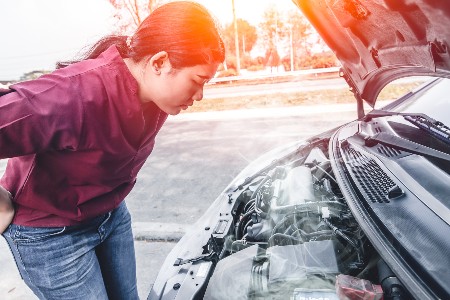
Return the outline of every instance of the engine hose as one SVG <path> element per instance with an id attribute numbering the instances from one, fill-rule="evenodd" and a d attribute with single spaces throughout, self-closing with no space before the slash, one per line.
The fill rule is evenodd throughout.
<path id="1" fill-rule="evenodd" d="M 292 235 L 293 236 L 297 231 L 301 231 L 300 234 L 305 233 L 305 234 L 307 233 L 303 230 L 299 228 L 295 225 L 295 221 L 294 219 L 294 224 L 292 224 L 285 229 L 283 233 L 284 234 L 288 235 Z M 294 218 L 295 220 L 295 217 Z"/>
<path id="2" fill-rule="evenodd" d="M 303 224 L 307 223 L 305 224 L 313 224 L 314 220 L 313 221 L 311 217 L 304 217 L 297 221 L 298 220 L 294 220 L 295 222 L 296 227 L 299 228 L 304 228 L 307 227 Z"/>
<path id="3" fill-rule="evenodd" d="M 283 223 L 289 218 L 286 218 L 290 215 L 286 215 L 283 219 L 276 224 L 272 230 L 271 236 L 272 235 L 276 234 L 276 233 L 281 226 L 285 224 Z"/>
<path id="4" fill-rule="evenodd" d="M 255 207 L 258 212 L 259 213 L 263 213 L 261 202 L 263 202 L 264 204 L 268 204 L 264 201 L 263 189 L 262 191 L 262 188 L 267 185 L 266 184 L 270 186 L 272 183 L 273 182 L 269 179 L 261 188 L 255 196 Z"/>
<path id="5" fill-rule="evenodd" d="M 288 219 L 296 216 L 297 214 L 302 213 L 309 212 L 313 210 L 308 207 L 305 207 L 305 209 L 301 211 L 299 210 L 286 214 L 274 227 L 272 231 L 271 235 L 275 234 L 280 227 L 283 226 Z"/>
<path id="6" fill-rule="evenodd" d="M 239 221 L 237 224 L 235 232 L 236 238 L 239 239 L 244 235 L 244 231 L 245 227 L 242 227 L 242 224 L 245 222 L 247 222 L 247 218 L 252 216 L 250 215 L 255 212 L 253 211 L 255 210 L 251 210 L 249 211 L 243 215 L 241 217 Z"/>
<path id="7" fill-rule="evenodd" d="M 244 213 L 248 211 L 249 209 L 250 206 L 250 209 L 254 209 L 254 207 L 251 207 L 255 205 L 255 200 L 249 200 L 245 205 L 243 211 Z"/>
<path id="8" fill-rule="evenodd" d="M 244 233 L 251 224 L 253 224 L 253 220 L 250 218 L 244 226 L 242 231 L 242 235 L 244 235 Z"/>
<path id="9" fill-rule="evenodd" d="M 301 229 L 297 229 L 292 235 L 299 233 L 302 238 L 306 238 L 309 239 L 313 238 L 317 236 L 326 235 L 332 236 L 333 235 L 333 231 L 331 230 L 323 230 L 311 233 L 307 233 Z"/>
<path id="10" fill-rule="evenodd" d="M 258 216 L 263 219 L 267 219 L 269 216 L 269 214 L 261 211 L 256 213 L 258 214 Z"/>
<path id="11" fill-rule="evenodd" d="M 300 229 L 298 228 L 293 224 L 291 225 L 287 228 L 285 229 L 283 233 L 288 235 L 292 235 L 298 230 Z"/>
<path id="12" fill-rule="evenodd" d="M 250 199 L 254 199 L 257 194 L 262 186 L 269 180 L 271 180 L 271 175 L 267 174 L 258 185 L 254 192 L 252 194 L 250 198 Z"/>
<path id="13" fill-rule="evenodd" d="M 273 241 L 274 239 L 279 237 L 281 238 L 290 240 L 292 242 L 297 242 L 296 244 L 302 243 L 306 242 L 302 239 L 296 238 L 292 236 L 283 234 L 281 233 L 277 233 L 273 235 L 268 239 L 268 245 L 270 246 L 274 246 Z"/>
<path id="14" fill-rule="evenodd" d="M 322 171 L 325 175 L 328 175 L 326 176 L 330 178 L 329 179 L 333 180 L 336 184 L 337 183 L 336 179 L 329 173 L 323 168 L 319 165 L 314 166 L 316 167 Z"/>
<path id="15" fill-rule="evenodd" d="M 353 240 L 342 232 L 340 229 L 330 223 L 328 219 L 323 219 L 326 224 L 331 228 L 336 235 L 338 235 L 347 241 L 357 252 L 358 260 L 359 262 L 363 262 L 362 256 L 363 258 L 363 253 L 361 253 L 361 250 Z"/>

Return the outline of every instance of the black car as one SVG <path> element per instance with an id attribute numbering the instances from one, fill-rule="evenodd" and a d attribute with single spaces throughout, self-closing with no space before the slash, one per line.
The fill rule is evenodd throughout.
<path id="1" fill-rule="evenodd" d="M 214 202 L 203 216 L 169 253 L 149 294 L 150 299 L 450 299 L 450 78 L 450 58 L 448 42 L 450 38 L 450 2 L 429 0 L 295 0 L 297 5 L 335 53 L 342 65 L 341 73 L 356 97 L 358 119 L 340 127 L 299 142 L 273 150 L 252 163 L 240 173 Z M 430 76 L 430 80 L 384 107 L 364 113 L 364 101 L 374 108 L 381 90 L 391 81 L 408 76 Z"/>

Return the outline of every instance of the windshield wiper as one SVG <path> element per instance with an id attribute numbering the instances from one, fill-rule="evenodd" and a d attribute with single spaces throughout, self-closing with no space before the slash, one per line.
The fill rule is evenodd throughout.
<path id="1" fill-rule="evenodd" d="M 422 113 L 404 113 L 387 111 L 379 110 L 373 110 L 366 115 L 362 120 L 368 122 L 373 118 L 389 116 L 396 116 L 394 115 L 402 116 L 408 121 L 420 128 L 424 130 L 445 143 L 450 144 L 450 128 L 441 122 L 437 121 L 426 115 Z"/>
<path id="2" fill-rule="evenodd" d="M 448 144 L 450 144 L 450 128 L 439 121 L 435 121 L 433 122 L 426 119 L 421 116 L 404 116 L 404 118 L 415 125 L 431 134 L 440 140 Z"/>
<path id="3" fill-rule="evenodd" d="M 374 135 L 369 135 L 369 136 L 359 133 L 359 135 L 363 137 L 366 146 L 370 147 L 374 146 L 379 143 L 393 148 L 409 152 L 415 154 L 419 154 L 419 155 L 442 159 L 450 162 L 450 154 L 445 153 L 429 147 L 416 143 L 395 135 L 381 132 Z"/>

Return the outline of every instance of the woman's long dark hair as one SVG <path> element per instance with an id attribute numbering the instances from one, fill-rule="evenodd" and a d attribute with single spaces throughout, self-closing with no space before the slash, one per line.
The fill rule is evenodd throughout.
<path id="1" fill-rule="evenodd" d="M 122 57 L 132 58 L 136 62 L 162 51 L 166 51 L 169 55 L 169 60 L 174 68 L 182 68 L 200 64 L 219 63 L 223 62 L 225 58 L 225 51 L 224 44 L 219 31 L 217 23 L 205 7 L 198 3 L 187 1 L 175 1 L 163 5 L 155 9 L 140 25 L 131 37 L 115 35 L 106 36 L 93 45 L 83 56 L 80 60 L 69 62 L 58 62 L 57 69 L 78 61 L 95 58 L 111 46 L 115 45 Z"/>

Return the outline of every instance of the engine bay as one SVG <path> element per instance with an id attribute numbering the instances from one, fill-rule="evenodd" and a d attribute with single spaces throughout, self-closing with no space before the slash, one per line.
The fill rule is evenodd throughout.
<path id="1" fill-rule="evenodd" d="M 327 153 L 327 142 L 323 141 L 298 153 L 296 158 L 276 164 L 247 180 L 228 196 L 229 203 L 233 203 L 231 215 L 219 221 L 208 244 L 205 253 L 216 253 L 216 265 L 203 299 L 383 299 L 389 299 L 390 294 L 404 294 L 402 285 L 376 252 L 356 221 L 348 207 L 337 183 Z"/>

